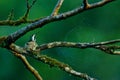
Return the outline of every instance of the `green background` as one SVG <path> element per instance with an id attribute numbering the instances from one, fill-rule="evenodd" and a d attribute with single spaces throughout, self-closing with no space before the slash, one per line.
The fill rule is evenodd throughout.
<path id="1" fill-rule="evenodd" d="M 41 44 L 56 41 L 62 41 L 83 42 L 99 42 L 108 40 L 119 39 L 120 37 L 120 6 L 120 1 L 118 0 L 117 0 L 113 2 L 106 5 L 102 7 L 86 11 L 77 15 L 64 20 L 51 23 L 46 25 L 42 28 L 37 29 L 32 31 L 28 33 L 18 40 L 16 42 L 17 45 L 23 46 L 28 41 L 30 36 L 35 33 L 37 34 L 37 40 L 38 44 Z M 53 48 L 55 49 L 50 49 L 42 52 L 41 54 L 44 54 L 57 59 L 63 62 L 68 64 L 76 70 L 87 74 L 98 79 L 99 80 L 120 80 L 120 69 L 119 71 L 120 65 L 120 56 L 107 54 L 99 50 L 93 49 L 83 49 L 63 48 Z M 7 50 L 2 48 L 0 48 L 0 80 L 35 80 L 34 76 L 26 69 L 22 62 Z M 50 66 L 41 62 L 35 60 L 31 58 L 27 57 L 31 65 L 37 69 L 43 78 L 45 80 L 83 80 L 81 79 L 73 76 L 63 71 L 62 71 L 58 68 L 50 68 Z M 23 15 L 26 10 L 26 5 L 25 0 L 0 0 L 0 20 L 4 20 L 8 18 L 7 17 L 12 8 L 13 10 L 14 8 L 14 19 L 18 19 L 19 17 Z M 34 19 L 50 15 L 57 1 L 58 0 L 37 0 L 37 2 L 32 8 L 30 12 L 29 17 L 30 19 Z M 82 5 L 82 0 L 65 0 L 60 10 L 60 13 L 71 10 Z M 22 24 L 22 25 L 14 27 L 8 26 L 0 26 L 0 36 L 10 34 L 27 25 L 29 24 Z M 89 0 L 90 3 L 99 1 L 97 0 Z M 29 1 L 32 2 L 32 0 Z"/>

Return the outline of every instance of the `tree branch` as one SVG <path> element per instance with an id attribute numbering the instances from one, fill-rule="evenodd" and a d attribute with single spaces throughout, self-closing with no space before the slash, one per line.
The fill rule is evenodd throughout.
<path id="1" fill-rule="evenodd" d="M 107 41 L 95 43 L 82 43 L 68 42 L 53 42 L 45 44 L 40 45 L 38 48 L 38 49 L 43 50 L 57 47 L 66 47 L 79 48 L 83 49 L 86 48 L 95 48 L 96 46 L 100 46 L 105 45 L 119 43 L 120 41 L 120 39 L 116 39 L 116 40 Z M 111 46 L 110 45 L 110 47 L 111 47 Z"/>
<path id="2" fill-rule="evenodd" d="M 42 80 L 42 78 L 39 74 L 29 63 L 24 55 L 26 55 L 34 58 L 35 59 L 40 61 L 51 66 L 52 67 L 58 67 L 62 70 L 68 73 L 78 77 L 82 78 L 86 80 L 94 80 L 96 79 L 92 78 L 86 74 L 84 73 L 78 72 L 73 69 L 68 65 L 57 60 L 52 58 L 45 55 L 37 54 L 36 55 L 32 52 L 28 51 L 24 48 L 21 47 L 14 44 L 11 43 L 13 43 L 18 39 L 24 35 L 28 32 L 38 28 L 40 28 L 47 24 L 51 22 L 58 21 L 65 19 L 83 12 L 84 11 L 95 8 L 100 7 L 110 2 L 115 1 L 113 0 L 104 0 L 91 4 L 88 3 L 88 0 L 83 0 L 83 3 L 84 5 L 74 9 L 70 11 L 59 14 L 58 15 L 59 10 L 61 7 L 64 0 L 59 0 L 51 15 L 46 17 L 34 20 L 29 20 L 27 19 L 29 14 L 29 12 L 32 6 L 35 4 L 36 0 L 33 0 L 32 4 L 30 5 L 28 1 L 29 0 L 26 0 L 27 5 L 27 9 L 24 15 L 24 16 L 17 20 L 12 20 L 13 14 L 13 9 L 9 15 L 7 20 L 1 21 L 0 20 L 0 25 L 10 25 L 14 26 L 15 25 L 19 25 L 23 23 L 32 23 L 30 25 L 26 26 L 11 34 L 7 36 L 4 36 L 0 38 L 0 47 L 4 47 L 10 50 L 19 58 L 20 58 L 25 65 L 27 69 L 33 73 L 37 80 Z M 83 43 L 65 42 L 53 42 L 45 44 L 40 45 L 37 49 L 39 49 L 41 51 L 43 50 L 52 48 L 57 47 L 68 47 L 84 49 L 87 48 L 93 48 L 101 50 L 105 52 L 105 53 L 112 54 L 116 54 L 120 55 L 120 50 L 119 52 L 120 46 L 110 46 L 107 44 L 112 44 L 120 42 L 120 39 L 118 39 L 116 40 L 108 41 L 96 43 Z M 35 22 L 33 23 L 30 22 Z"/>
<path id="3" fill-rule="evenodd" d="M 70 47 L 83 49 L 88 48 L 93 48 L 101 50 L 105 52 L 106 53 L 115 55 L 117 55 L 115 54 L 120 55 L 120 51 L 117 50 L 120 49 L 120 46 L 112 46 L 109 44 L 114 44 L 120 42 L 120 39 L 116 39 L 118 40 L 104 41 L 106 42 L 91 43 L 82 43 L 66 42 L 53 42 L 46 44 L 41 45 L 36 49 L 39 49 L 41 51 L 43 50 L 52 48 L 57 47 Z M 21 47 L 14 44 L 11 44 L 9 49 L 17 53 L 29 56 L 34 58 L 35 59 L 36 59 L 43 62 L 44 63 L 50 65 L 52 67 L 59 67 L 60 69 L 65 71 L 66 72 L 75 76 L 77 76 L 86 80 L 95 80 L 95 79 L 90 77 L 86 74 L 78 72 L 74 70 L 69 66 L 68 65 L 56 60 L 56 59 L 51 58 L 45 55 L 38 55 L 40 54 L 35 55 L 34 53 L 26 51 L 25 49 Z"/>
<path id="4" fill-rule="evenodd" d="M 9 35 L 6 41 L 8 45 L 14 42 L 22 36 L 28 32 L 35 29 L 40 28 L 49 23 L 52 22 L 65 19 L 78 14 L 84 11 L 95 8 L 102 6 L 110 2 L 115 1 L 113 0 L 102 0 L 102 1 L 95 3 L 91 4 L 88 8 L 84 9 L 84 7 L 82 6 L 73 10 L 67 12 L 54 16 L 49 16 L 39 20 L 27 26 L 22 28 L 15 32 Z"/>
<path id="5" fill-rule="evenodd" d="M 97 80 L 93 78 L 92 78 L 86 74 L 84 73 L 78 72 L 73 69 L 68 65 L 57 60 L 49 57 L 45 55 L 39 55 L 37 56 L 33 56 L 35 57 L 31 56 L 34 58 L 40 61 L 41 61 L 46 64 L 50 65 L 52 67 L 58 67 L 62 70 L 68 73 L 73 75 L 84 79 L 85 80 Z"/>
<path id="6" fill-rule="evenodd" d="M 22 20 L 27 21 L 28 15 L 30 11 L 30 10 L 37 0 L 33 0 L 32 4 L 30 5 L 28 1 L 29 0 L 26 0 L 27 9 L 24 15 L 21 19 L 24 19 Z"/>
<path id="7" fill-rule="evenodd" d="M 41 51 L 43 50 L 52 48 L 57 47 L 67 47 L 78 48 L 82 49 L 89 48 L 93 48 L 101 50 L 105 52 L 106 53 L 115 55 L 114 54 L 120 55 L 120 51 L 117 50 L 120 49 L 120 46 L 111 46 L 111 44 L 114 44 L 120 42 L 120 39 L 116 39 L 116 40 L 107 41 L 95 43 L 82 43 L 66 42 L 53 42 L 46 44 L 41 45 L 35 50 L 39 49 Z M 35 51 L 31 52 L 28 51 L 24 49 L 26 48 L 23 48 L 14 44 L 11 44 L 9 49 L 17 53 L 25 55 L 32 57 L 37 60 L 41 61 L 46 64 L 50 65 L 52 67 L 58 67 L 62 70 L 68 73 L 78 77 L 82 78 L 86 80 L 95 80 L 95 79 L 90 77 L 86 74 L 79 72 L 78 72 L 73 69 L 68 65 L 61 62 L 55 59 L 49 57 L 45 55 L 37 54 L 35 55 L 33 52 Z"/>
<path id="8" fill-rule="evenodd" d="M 14 15 L 14 10 L 12 9 L 8 16 L 7 20 L 9 21 L 13 19 Z"/>
<path id="9" fill-rule="evenodd" d="M 30 65 L 25 56 L 16 52 L 13 52 L 15 56 L 17 56 L 24 64 L 29 71 L 35 76 L 37 80 L 44 80 L 42 78 L 36 69 Z"/>
<path id="10" fill-rule="evenodd" d="M 15 52 L 20 54 L 18 54 L 18 55 L 21 54 L 29 56 L 32 57 L 37 60 L 49 65 L 52 67 L 57 67 L 66 72 L 75 76 L 82 78 L 86 80 L 97 80 L 93 78 L 92 78 L 86 74 L 84 73 L 78 72 L 73 69 L 68 65 L 57 60 L 49 57 L 45 55 L 41 55 L 37 54 L 39 55 L 34 55 L 34 53 L 30 52 L 28 52 L 23 48 L 14 44 L 11 44 L 10 46 L 10 50 Z M 21 57 L 21 55 L 20 55 L 20 59 Z"/>
<path id="11" fill-rule="evenodd" d="M 26 0 L 26 3 L 27 9 L 24 15 L 18 19 L 16 20 L 12 20 L 13 16 L 13 8 L 12 10 L 8 16 L 7 20 L 2 20 L 0 21 L 0 25 L 4 25 L 15 26 L 21 25 L 23 23 L 32 23 L 37 21 L 41 19 L 41 18 L 36 19 L 32 20 L 28 20 L 28 17 L 30 10 L 34 4 L 35 4 L 37 0 L 33 0 L 32 4 L 30 5 L 28 1 L 29 0 Z"/>
<path id="12" fill-rule="evenodd" d="M 52 16 L 56 16 L 58 14 L 60 7 L 61 7 L 64 0 L 58 0 L 58 2 L 55 7 L 51 15 Z"/>
<path id="13" fill-rule="evenodd" d="M 116 39 L 116 40 L 107 41 L 95 43 L 82 43 L 68 42 L 53 42 L 45 44 L 40 45 L 37 49 L 40 49 L 41 51 L 44 50 L 57 47 L 65 47 L 78 48 L 82 49 L 89 48 L 93 48 L 101 50 L 105 52 L 106 53 L 116 55 L 120 55 L 120 46 L 114 46 L 116 45 L 111 46 L 112 44 L 119 43 L 120 41 L 120 39 Z"/>
<path id="14" fill-rule="evenodd" d="M 83 0 L 83 5 L 84 3 L 83 8 L 86 9 L 90 7 L 90 3 L 89 5 L 88 0 Z"/>

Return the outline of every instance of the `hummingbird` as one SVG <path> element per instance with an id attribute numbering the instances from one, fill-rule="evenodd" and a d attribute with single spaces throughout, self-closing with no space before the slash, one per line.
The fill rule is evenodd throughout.
<path id="1" fill-rule="evenodd" d="M 34 33 L 31 38 L 30 36 L 30 40 L 25 44 L 25 48 L 28 52 L 32 52 L 34 54 L 38 54 L 40 51 L 40 49 L 37 49 L 38 45 L 36 41 L 36 37 L 35 39 L 36 35 Z"/>

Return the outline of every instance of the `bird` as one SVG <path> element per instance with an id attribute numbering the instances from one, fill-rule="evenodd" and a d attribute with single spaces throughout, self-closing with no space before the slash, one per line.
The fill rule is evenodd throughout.
<path id="1" fill-rule="evenodd" d="M 32 52 L 33 54 L 37 54 L 41 51 L 38 49 L 37 50 L 38 45 L 36 41 L 35 35 L 36 36 L 34 33 L 31 38 L 30 36 L 30 40 L 26 43 L 24 47 L 28 52 Z"/>

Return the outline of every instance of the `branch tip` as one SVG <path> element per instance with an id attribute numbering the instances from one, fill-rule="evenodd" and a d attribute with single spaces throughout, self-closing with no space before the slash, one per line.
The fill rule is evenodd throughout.
<path id="1" fill-rule="evenodd" d="M 8 21 L 12 20 L 14 17 L 14 9 L 12 9 L 9 14 L 7 20 Z"/>
<path id="2" fill-rule="evenodd" d="M 64 0 L 58 0 L 58 1 L 51 15 L 52 16 L 56 16 L 58 13 L 61 7 Z"/>
<path id="3" fill-rule="evenodd" d="M 30 6 L 29 1 L 30 0 L 26 0 L 26 3 L 27 9 L 24 15 L 21 19 L 25 21 L 27 21 L 28 15 L 30 10 L 37 0 L 33 0 L 32 4 Z"/>
<path id="4" fill-rule="evenodd" d="M 42 78 L 36 69 L 30 65 L 28 61 L 25 56 L 16 52 L 13 52 L 15 56 L 19 58 L 24 64 L 29 71 L 35 76 L 37 80 L 44 80 Z"/>

